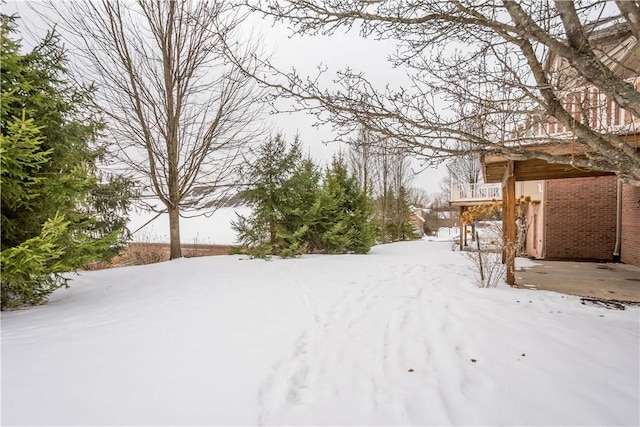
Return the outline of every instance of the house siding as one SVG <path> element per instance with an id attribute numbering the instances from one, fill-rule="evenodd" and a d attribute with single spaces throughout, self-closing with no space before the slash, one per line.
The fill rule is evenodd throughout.
<path id="1" fill-rule="evenodd" d="M 616 224 L 616 188 L 617 178 L 613 176 L 550 180 L 546 182 L 546 195 L 544 204 L 545 214 L 545 259 L 597 260 L 612 261 L 615 246 Z"/>
<path id="2" fill-rule="evenodd" d="M 640 267 L 640 187 L 628 185 L 623 185 L 622 192 L 622 216 L 621 261 L 624 263 L 631 264 Z"/>
<path id="3" fill-rule="evenodd" d="M 543 210 L 541 205 L 528 205 L 525 210 L 525 216 L 528 226 L 526 242 L 526 249 L 527 255 L 538 259 L 543 257 L 544 239 L 544 219 Z"/>
<path id="4" fill-rule="evenodd" d="M 526 245 L 526 252 L 528 256 L 539 259 L 543 257 L 544 243 L 544 213 L 543 215 L 545 181 L 540 180 L 518 183 L 516 183 L 516 196 L 530 196 L 533 202 L 525 206 L 523 211 L 527 228 Z M 520 194 L 518 191 L 521 183 Z"/>

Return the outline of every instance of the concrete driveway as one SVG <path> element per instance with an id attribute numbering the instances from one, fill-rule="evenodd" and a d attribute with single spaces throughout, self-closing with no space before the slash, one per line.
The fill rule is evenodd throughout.
<path id="1" fill-rule="evenodd" d="M 516 270 L 515 274 L 517 286 L 552 291 L 579 296 L 621 301 L 640 302 L 640 268 L 626 264 L 616 263 L 595 263 L 564 261 L 533 260 L 537 265 Z"/>

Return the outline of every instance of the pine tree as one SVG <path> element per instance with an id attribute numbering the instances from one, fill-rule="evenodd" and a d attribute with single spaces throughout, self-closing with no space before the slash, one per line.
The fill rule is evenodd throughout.
<path id="1" fill-rule="evenodd" d="M 292 198 L 290 179 L 294 173 L 301 158 L 300 143 L 297 137 L 289 148 L 282 135 L 278 134 L 275 138 L 269 139 L 258 148 L 255 162 L 248 165 L 248 169 L 245 173 L 247 180 L 251 183 L 248 189 L 243 192 L 244 198 L 254 210 L 249 218 L 238 214 L 238 220 L 232 223 L 232 227 L 238 234 L 238 241 L 249 248 L 252 255 L 261 257 L 279 253 L 282 242 L 279 234 L 282 223 L 283 212 L 291 209 L 291 205 L 296 202 Z"/>
<path id="2" fill-rule="evenodd" d="M 233 227 L 239 234 L 238 241 L 247 247 L 250 254 L 257 257 L 267 257 L 273 254 L 289 257 L 311 252 L 336 253 L 367 253 L 374 242 L 374 229 L 372 225 L 372 205 L 365 193 L 360 189 L 356 178 L 348 174 L 344 160 L 340 157 L 334 159 L 320 186 L 321 175 L 311 158 L 302 159 L 298 139 L 289 149 L 280 135 L 260 146 L 257 160 L 249 166 L 250 188 L 243 194 L 254 210 L 250 217 L 239 216 Z"/>
<path id="3" fill-rule="evenodd" d="M 357 180 L 353 175 L 349 176 L 344 159 L 340 157 L 334 157 L 331 166 L 327 171 L 324 180 L 322 192 L 317 206 L 318 222 L 324 229 L 321 237 L 324 250 L 329 253 L 367 253 L 375 241 L 375 231 L 372 221 L 373 214 L 371 201 L 360 187 Z"/>
<path id="4" fill-rule="evenodd" d="M 95 141 L 100 124 L 93 119 L 88 104 L 92 92 L 74 87 L 66 81 L 65 58 L 56 36 L 51 32 L 32 52 L 21 54 L 19 44 L 10 37 L 15 31 L 15 19 L 2 15 L 0 64 L 1 74 L 0 156 L 2 162 L 1 227 L 2 307 L 41 303 L 55 289 L 68 283 L 63 273 L 83 267 L 90 261 L 107 258 L 117 252 L 123 243 L 123 232 L 132 184 L 123 178 L 112 180 L 99 174 L 96 166 L 103 150 Z"/>
<path id="5" fill-rule="evenodd" d="M 316 214 L 314 209 L 320 194 L 319 182 L 320 184 L 321 174 L 312 159 L 308 157 L 300 162 L 290 179 L 285 183 L 287 198 L 287 203 L 283 206 L 280 231 L 278 235 L 282 243 L 280 255 L 284 257 L 290 257 L 317 250 L 318 244 Z"/>

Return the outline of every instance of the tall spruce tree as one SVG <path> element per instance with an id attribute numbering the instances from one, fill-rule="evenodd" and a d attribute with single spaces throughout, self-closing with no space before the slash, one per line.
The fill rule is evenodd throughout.
<path id="1" fill-rule="evenodd" d="M 246 247 L 251 255 L 262 258 L 276 253 L 284 258 L 311 252 L 328 253 L 367 253 L 375 240 L 375 231 L 371 221 L 373 216 L 371 201 L 360 187 L 356 178 L 348 173 L 344 159 L 340 156 L 335 158 L 323 177 L 311 158 L 302 159 L 298 139 L 289 148 L 280 135 L 260 146 L 257 160 L 250 164 L 247 177 L 252 184 L 244 194 L 245 198 L 254 209 L 251 216 L 238 216 L 238 220 L 233 223 L 240 243 Z"/>
<path id="2" fill-rule="evenodd" d="M 56 289 L 68 283 L 63 273 L 78 269 L 95 260 L 108 258 L 116 253 L 123 244 L 123 233 L 132 185 L 126 179 L 100 175 L 96 165 L 103 151 L 95 139 L 100 126 L 87 106 L 91 92 L 77 87 L 66 80 L 65 55 L 55 34 L 50 33 L 29 53 L 21 54 L 19 42 L 12 38 L 15 33 L 15 18 L 2 15 L 2 26 L 0 30 L 1 101 L 0 128 L 2 141 L 0 145 L 1 169 L 1 286 L 2 308 L 41 303 Z"/>
<path id="3" fill-rule="evenodd" d="M 253 209 L 253 213 L 249 216 L 238 215 L 238 219 L 232 223 L 232 227 L 238 234 L 239 243 L 249 247 L 252 254 L 256 256 L 265 256 L 279 253 L 282 245 L 282 239 L 278 236 L 282 234 L 283 213 L 291 210 L 297 201 L 293 195 L 290 180 L 302 158 L 299 141 L 297 137 L 292 145 L 288 146 L 282 135 L 278 134 L 274 138 L 270 138 L 258 147 L 257 154 L 255 161 L 249 164 L 245 173 L 245 179 L 251 183 L 248 189 L 243 192 L 244 198 Z"/>
<path id="4" fill-rule="evenodd" d="M 324 249 L 327 253 L 367 253 L 375 242 L 375 231 L 372 221 L 373 212 L 371 201 L 359 185 L 357 178 L 353 175 L 349 175 L 344 158 L 338 156 L 333 159 L 331 166 L 327 171 L 325 176 L 321 195 L 314 210 L 318 212 L 318 221 L 324 228 L 321 238 Z"/>
<path id="5" fill-rule="evenodd" d="M 286 184 L 287 190 L 287 202 L 283 209 L 280 230 L 278 236 L 282 243 L 280 254 L 283 257 L 290 257 L 317 250 L 319 245 L 317 217 L 315 207 L 320 194 L 320 187 L 321 173 L 311 158 L 307 157 L 298 163 L 293 174 Z"/>

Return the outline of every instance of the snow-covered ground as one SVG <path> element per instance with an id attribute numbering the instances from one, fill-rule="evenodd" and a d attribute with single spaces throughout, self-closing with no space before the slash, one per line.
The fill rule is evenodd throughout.
<path id="1" fill-rule="evenodd" d="M 580 304 L 579 298 L 550 292 L 512 289 L 506 286 L 487 289 L 474 287 L 468 259 L 445 243 L 423 240 L 374 247 L 370 255 L 306 256 L 297 259 L 262 261 L 235 256 L 183 259 L 159 264 L 83 273 L 71 283 L 71 289 L 56 292 L 48 305 L 2 314 L 2 425 L 561 425 L 640 425 L 640 311 L 636 306 L 619 311 Z"/>
<path id="2" fill-rule="evenodd" d="M 459 236 L 460 232 L 459 227 L 440 227 L 435 235 L 431 236 L 425 236 L 424 239 L 430 241 L 451 241 L 455 239 Z"/>

